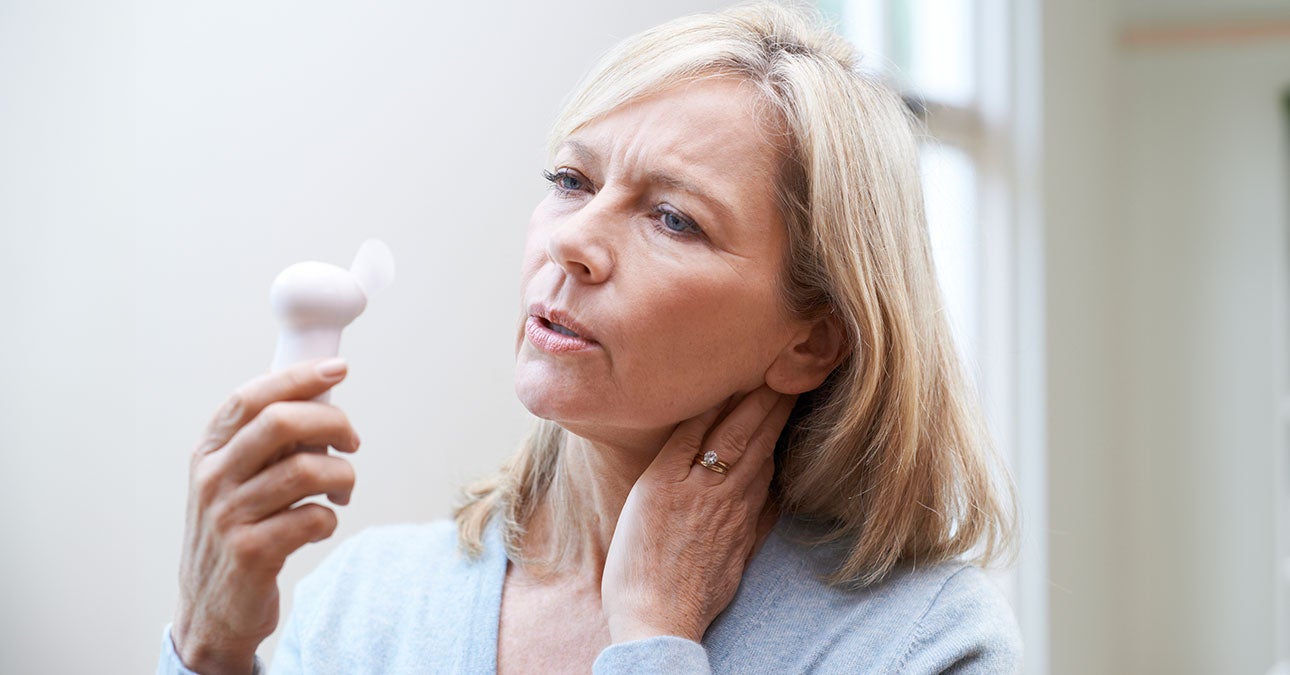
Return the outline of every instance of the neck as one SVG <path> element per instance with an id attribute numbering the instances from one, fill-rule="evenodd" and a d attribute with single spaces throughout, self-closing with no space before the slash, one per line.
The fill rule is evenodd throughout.
<path id="1" fill-rule="evenodd" d="M 672 430 L 625 435 L 619 434 L 611 441 L 600 435 L 565 432 L 560 448 L 553 482 L 538 506 L 525 536 L 526 557 L 549 559 L 561 552 L 562 538 L 571 548 L 563 550 L 566 556 L 562 561 L 568 572 L 584 577 L 598 586 L 619 516 L 631 489 L 653 460 Z"/>

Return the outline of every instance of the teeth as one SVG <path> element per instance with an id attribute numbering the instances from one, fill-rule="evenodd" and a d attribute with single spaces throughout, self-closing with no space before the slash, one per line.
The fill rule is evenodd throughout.
<path id="1" fill-rule="evenodd" d="M 549 322 L 550 327 L 555 331 L 563 335 L 574 337 L 580 337 L 575 332 L 555 322 Z"/>

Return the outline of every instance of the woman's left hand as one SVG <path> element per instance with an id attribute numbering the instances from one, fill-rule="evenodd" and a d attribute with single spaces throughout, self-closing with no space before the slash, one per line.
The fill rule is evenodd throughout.
<path id="1" fill-rule="evenodd" d="M 773 522 L 774 514 L 764 510 L 774 467 L 772 455 L 778 438 L 796 400 L 764 386 L 747 395 L 713 428 L 724 405 L 681 423 L 630 492 L 616 526 L 602 578 L 602 605 L 614 643 L 669 634 L 699 641 L 713 620 L 732 600 L 756 545 Z M 724 475 L 694 462 L 695 455 L 713 450 L 730 467 Z"/>

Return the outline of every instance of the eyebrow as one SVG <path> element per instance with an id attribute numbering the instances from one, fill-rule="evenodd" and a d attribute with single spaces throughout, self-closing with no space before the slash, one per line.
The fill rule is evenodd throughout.
<path id="1" fill-rule="evenodd" d="M 666 187 L 695 197 L 711 206 L 717 212 L 719 216 L 729 221 L 734 221 L 734 212 L 729 204 L 705 190 L 697 184 L 682 177 L 659 171 L 646 172 L 646 179 L 649 183 Z M 576 140 L 566 139 L 561 146 L 567 148 L 581 161 L 592 163 L 599 163 L 600 157 L 590 146 Z"/>

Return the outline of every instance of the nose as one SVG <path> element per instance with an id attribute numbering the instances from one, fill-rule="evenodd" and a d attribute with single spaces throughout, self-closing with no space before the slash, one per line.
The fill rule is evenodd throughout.
<path id="1" fill-rule="evenodd" d="M 608 279 L 612 271 L 614 258 L 610 242 L 609 215 L 602 209 L 598 209 L 594 202 L 585 206 L 551 231 L 547 244 L 547 255 L 571 277 L 583 283 L 592 284 L 602 283 Z"/>

